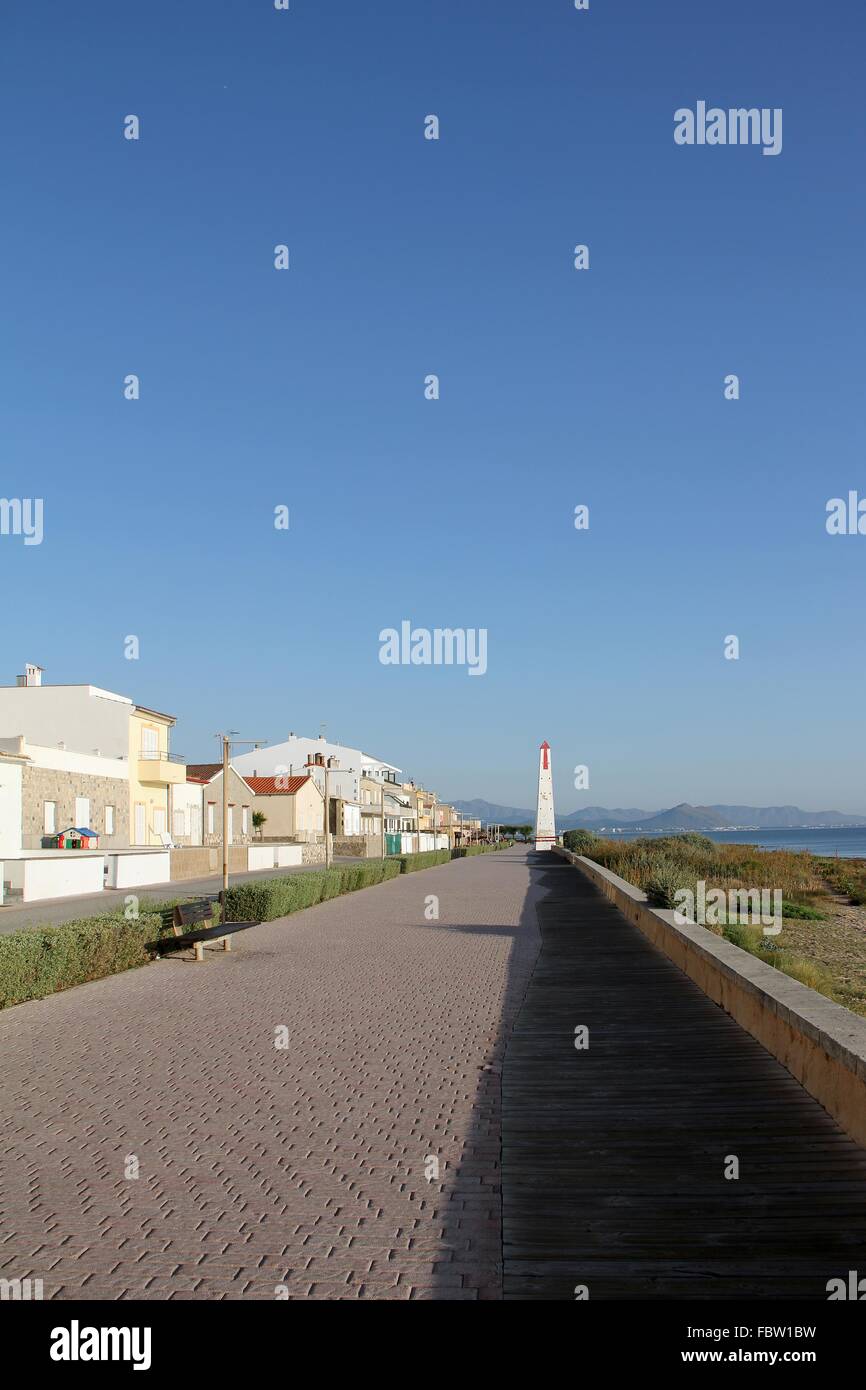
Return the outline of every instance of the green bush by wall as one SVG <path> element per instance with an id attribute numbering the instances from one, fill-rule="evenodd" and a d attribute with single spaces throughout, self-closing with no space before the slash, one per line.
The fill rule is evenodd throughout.
<path id="1" fill-rule="evenodd" d="M 314 905 L 325 900 L 397 877 L 402 872 L 397 859 L 363 861 L 352 864 L 231 886 L 228 892 L 226 908 L 228 921 L 270 921 Z"/>
<path id="2" fill-rule="evenodd" d="M 451 859 L 451 851 L 447 849 L 436 850 L 400 855 L 397 861 L 400 865 L 402 873 L 407 873 L 447 862 Z"/>
<path id="3" fill-rule="evenodd" d="M 159 914 L 143 914 L 136 920 L 105 916 L 78 920 L 51 927 L 24 930 L 0 936 L 0 1008 L 45 997 L 58 991 L 146 964 L 151 958 L 145 945 L 166 933 Z"/>
<path id="4" fill-rule="evenodd" d="M 452 852 L 452 858 L 474 857 L 481 854 L 499 850 L 507 847 L 513 842 L 509 841 L 501 841 L 497 843 L 485 844 L 476 844 L 465 846 L 455 847 Z"/>

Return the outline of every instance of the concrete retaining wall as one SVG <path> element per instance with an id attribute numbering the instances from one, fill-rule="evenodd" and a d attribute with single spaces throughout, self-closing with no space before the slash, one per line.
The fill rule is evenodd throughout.
<path id="1" fill-rule="evenodd" d="M 46 851 L 29 858 L 5 859 L 5 876 L 10 886 L 10 892 L 25 903 L 63 897 L 86 895 L 102 892 L 104 884 L 104 857 L 99 851 L 85 851 L 57 852 Z"/>
<path id="2" fill-rule="evenodd" d="M 854 1140 L 866 1147 L 866 1021 L 700 925 L 677 925 L 674 912 L 651 907 L 643 891 L 585 857 L 558 848 L 554 851 L 588 876 L 622 913 L 712 999 L 773 1054 Z"/>
<path id="3" fill-rule="evenodd" d="M 170 851 L 138 852 L 132 850 L 128 852 L 110 852 L 106 854 L 105 861 L 107 869 L 106 886 L 116 889 L 167 882 L 171 878 Z"/>
<path id="4" fill-rule="evenodd" d="M 280 844 L 274 846 L 275 862 L 275 867 L 300 866 L 303 862 L 303 850 L 301 844 Z"/>
<path id="5" fill-rule="evenodd" d="M 248 849 L 248 871 L 262 870 L 286 866 L 299 866 L 303 863 L 302 854 L 302 848 L 300 844 L 271 843 L 250 845 Z"/>

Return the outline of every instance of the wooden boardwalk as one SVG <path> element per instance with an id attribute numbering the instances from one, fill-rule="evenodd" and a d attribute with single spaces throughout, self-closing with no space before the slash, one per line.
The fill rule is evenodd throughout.
<path id="1" fill-rule="evenodd" d="M 590 1299 L 827 1299 L 826 1282 L 854 1270 L 866 1277 L 866 1151 L 855 1145 L 779 1063 L 646 940 L 577 869 L 538 857 L 536 871 L 549 894 L 538 908 L 543 946 L 506 1052 L 503 1073 L 503 1231 L 505 1299 L 574 1299 L 576 1286 L 585 1285 Z M 574 1048 L 575 1027 L 589 1027 L 589 1050 Z M 739 1180 L 723 1176 L 730 1155 L 739 1159 Z"/>

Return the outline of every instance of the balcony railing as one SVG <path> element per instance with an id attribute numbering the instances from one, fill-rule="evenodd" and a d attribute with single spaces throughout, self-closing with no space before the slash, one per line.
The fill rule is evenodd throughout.
<path id="1" fill-rule="evenodd" d="M 185 756 L 178 754 L 169 752 L 165 750 L 155 749 L 141 749 L 138 756 L 141 761 L 167 761 L 172 763 L 181 764 L 185 764 Z"/>

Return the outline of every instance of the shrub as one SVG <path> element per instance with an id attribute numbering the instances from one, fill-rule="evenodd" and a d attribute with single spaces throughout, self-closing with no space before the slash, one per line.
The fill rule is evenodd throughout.
<path id="1" fill-rule="evenodd" d="M 354 864 L 307 872 L 230 886 L 226 904 L 228 921 L 269 921 L 288 915 L 339 895 L 395 878 L 401 873 L 398 859 L 364 861 Z"/>
<path id="2" fill-rule="evenodd" d="M 686 832 L 674 838 L 687 845 L 715 854 L 717 850 L 717 844 L 708 837 L 698 832 Z"/>
<path id="3" fill-rule="evenodd" d="M 808 905 L 789 901 L 783 898 L 782 909 L 782 917 L 802 920 L 825 920 L 825 914 Z"/>
<path id="4" fill-rule="evenodd" d="M 739 924 L 731 923 L 724 927 L 723 934 L 724 938 L 733 944 L 753 954 L 758 954 L 762 941 L 762 933 L 760 928 L 755 928 Z"/>
<path id="5" fill-rule="evenodd" d="M 450 858 L 455 859 L 467 857 L 471 857 L 505 848 L 512 842 L 500 841 L 499 843 L 483 844 L 477 844 L 455 847 L 451 852 Z"/>
<path id="6" fill-rule="evenodd" d="M 397 857 L 401 873 L 406 873 L 441 864 L 449 861 L 451 857 L 451 851 L 447 849 L 440 849 L 431 851 L 425 851 L 403 855 Z"/>
<path id="7" fill-rule="evenodd" d="M 595 833 L 585 829 L 572 829 L 564 832 L 562 839 L 564 848 L 574 853 L 588 855 L 600 843 L 599 838 Z"/>
<path id="8" fill-rule="evenodd" d="M 149 913 L 130 921 L 116 915 L 75 920 L 56 926 L 22 930 L 0 937 L 0 1008 L 45 997 L 58 991 L 146 964 L 152 958 L 145 945 L 167 933 L 160 915 Z"/>
<path id="9" fill-rule="evenodd" d="M 645 885 L 645 891 L 649 900 L 652 905 L 665 908 L 673 908 L 677 906 L 675 894 L 680 890 L 688 889 L 694 894 L 696 890 L 695 875 L 685 866 L 672 859 L 660 856 L 653 865 L 652 872 Z"/>

